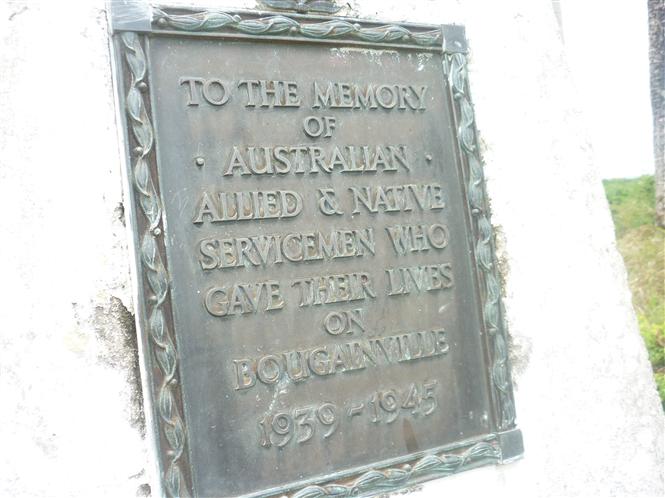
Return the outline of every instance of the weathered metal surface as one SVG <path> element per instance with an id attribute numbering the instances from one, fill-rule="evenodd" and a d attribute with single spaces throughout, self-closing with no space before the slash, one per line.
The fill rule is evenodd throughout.
<path id="1" fill-rule="evenodd" d="M 459 28 L 369 23 L 354 20 L 248 13 L 170 11 L 153 8 L 149 26 L 120 12 L 114 15 L 119 87 L 126 121 L 140 296 L 139 319 L 149 391 L 148 401 L 160 462 L 162 493 L 171 496 L 291 496 L 295 498 L 368 496 L 480 465 L 511 460 L 521 454 L 521 438 L 515 420 L 494 251 L 466 76 L 465 42 Z"/>
<path id="2" fill-rule="evenodd" d="M 305 13 L 309 12 L 314 13 L 334 14 L 340 11 L 342 7 L 340 5 L 336 5 L 334 0 L 259 0 L 264 6 L 277 10 L 283 10 L 300 12 Z"/>

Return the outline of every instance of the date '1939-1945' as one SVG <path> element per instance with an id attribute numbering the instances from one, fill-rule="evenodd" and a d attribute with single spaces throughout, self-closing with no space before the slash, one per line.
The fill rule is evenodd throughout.
<path id="1" fill-rule="evenodd" d="M 428 380 L 419 384 L 413 383 L 404 389 L 388 389 L 375 392 L 364 401 L 350 402 L 345 410 L 330 402 L 302 407 L 265 416 L 259 420 L 260 446 L 267 449 L 273 447 L 282 448 L 291 443 L 304 444 L 318 434 L 323 440 L 333 436 L 341 424 L 349 422 L 355 417 L 366 418 L 373 424 L 391 424 L 401 415 L 429 416 L 439 407 L 435 396 L 436 380 Z"/>

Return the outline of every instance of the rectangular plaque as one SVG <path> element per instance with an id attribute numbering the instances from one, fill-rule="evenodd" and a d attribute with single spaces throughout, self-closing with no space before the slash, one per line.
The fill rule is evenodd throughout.
<path id="1" fill-rule="evenodd" d="M 466 41 L 461 27 L 396 24 L 290 14 L 183 10 L 113 3 L 112 19 L 118 90 L 125 130 L 139 293 L 138 314 L 147 411 L 159 462 L 161 494 L 168 496 L 270 497 L 285 496 L 296 498 L 371 496 L 488 463 L 503 463 L 522 455 L 522 442 L 515 418 L 493 243 L 466 75 Z"/>

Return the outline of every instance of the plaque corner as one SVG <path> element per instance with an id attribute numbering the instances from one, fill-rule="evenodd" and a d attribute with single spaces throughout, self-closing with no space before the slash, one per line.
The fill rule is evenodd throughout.
<path id="1" fill-rule="evenodd" d="M 521 430 L 516 428 L 506 431 L 497 434 L 499 446 L 501 447 L 502 455 L 500 463 L 501 465 L 508 464 L 520 459 L 524 457 L 524 451 L 523 436 Z"/>
<path id="2" fill-rule="evenodd" d="M 466 29 L 464 25 L 452 24 L 447 25 L 442 25 L 441 27 L 443 34 L 443 48 L 445 53 L 460 53 L 464 54 L 468 53 L 468 42 L 466 36 Z"/>
<path id="3" fill-rule="evenodd" d="M 120 31 L 124 31 L 147 32 L 151 31 L 152 19 L 152 9 L 147 0 L 107 0 L 107 12 L 111 33 L 115 34 Z"/>

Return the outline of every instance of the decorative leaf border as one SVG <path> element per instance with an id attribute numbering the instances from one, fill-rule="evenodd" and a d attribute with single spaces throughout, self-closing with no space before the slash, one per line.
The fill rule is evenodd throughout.
<path id="1" fill-rule="evenodd" d="M 260 3 L 272 9 L 293 10 L 300 12 L 320 12 L 330 14 L 334 14 L 341 10 L 342 6 L 335 5 L 334 0 L 259 0 Z"/>
<path id="2" fill-rule="evenodd" d="M 320 486 L 309 486 L 293 494 L 289 498 L 345 498 L 371 496 L 383 492 L 393 491 L 413 483 L 420 477 L 444 477 L 464 470 L 480 463 L 501 463 L 502 455 L 501 448 L 488 442 L 480 442 L 459 453 L 444 453 L 427 455 L 410 464 L 378 470 L 371 470 L 361 475 L 349 483 L 336 483 Z"/>
<path id="3" fill-rule="evenodd" d="M 489 220 L 489 214 L 484 185 L 484 176 L 477 141 L 474 113 L 468 91 L 467 58 L 463 53 L 445 54 L 444 69 L 448 76 L 449 87 L 456 106 L 458 121 L 458 141 L 469 169 L 467 191 L 467 195 L 470 211 L 474 221 L 477 238 L 475 248 L 475 257 L 481 272 L 480 276 L 484 289 L 483 319 L 492 344 L 491 375 L 499 411 L 497 422 L 499 431 L 509 429 L 515 426 L 515 410 L 508 366 L 508 354 L 501 302 L 501 290 L 496 271 L 493 228 Z"/>
<path id="4" fill-rule="evenodd" d="M 411 44 L 423 47 L 434 47 L 441 46 L 443 42 L 443 32 L 441 28 L 427 31 L 413 31 L 401 25 L 389 24 L 381 26 L 367 27 L 341 19 L 302 21 L 298 18 L 281 15 L 243 19 L 240 15 L 222 11 L 208 10 L 185 14 L 172 14 L 154 6 L 152 24 L 158 28 L 190 32 L 218 32 L 227 31 L 256 36 L 278 35 L 290 37 L 301 36 L 312 39 L 356 40 L 373 43 L 392 44 Z"/>
<path id="5" fill-rule="evenodd" d="M 154 133 L 143 95 L 147 90 L 147 62 L 140 38 L 135 32 L 122 32 L 120 37 L 130 77 L 126 98 L 126 111 L 128 127 L 137 145 L 132 149 L 133 157 L 132 163 L 133 185 L 138 202 L 145 219 L 145 229 L 140 238 L 140 258 L 142 273 L 153 293 L 146 301 L 147 326 L 152 355 L 161 375 L 152 374 L 157 394 L 156 410 L 161 431 L 162 461 L 161 476 L 167 496 L 185 498 L 191 496 L 190 480 L 184 476 L 189 474 L 188 456 L 186 452 L 187 434 L 182 415 L 182 399 L 178 377 L 178 358 L 174 336 L 171 331 L 163 308 L 169 297 L 169 275 L 162 260 L 161 249 L 163 245 L 161 224 L 162 220 L 162 206 L 151 175 L 150 158 L 154 148 Z"/>

